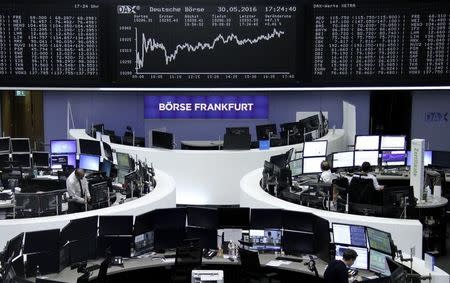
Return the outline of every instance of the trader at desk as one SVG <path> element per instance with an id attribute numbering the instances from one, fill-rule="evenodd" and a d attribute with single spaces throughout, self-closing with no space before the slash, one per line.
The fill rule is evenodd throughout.
<path id="1" fill-rule="evenodd" d="M 349 274 L 348 270 L 355 262 L 358 255 L 355 250 L 351 249 L 346 249 L 343 254 L 343 258 L 340 260 L 334 260 L 329 263 L 326 269 L 324 274 L 324 278 L 326 283 L 349 283 Z"/>
<path id="2" fill-rule="evenodd" d="M 337 178 L 337 176 L 331 172 L 331 167 L 328 161 L 322 161 L 321 164 L 321 168 L 322 172 L 320 176 L 320 181 L 325 182 L 323 183 L 331 184 L 333 180 Z"/>
<path id="3" fill-rule="evenodd" d="M 362 163 L 361 168 L 362 173 L 360 176 L 363 179 L 371 179 L 373 183 L 374 188 L 379 191 L 384 189 L 384 186 L 380 185 L 379 184 L 376 178 L 373 174 L 369 173 L 371 169 L 371 166 L 369 162 L 366 161 Z M 349 182 L 350 184 L 351 180 L 352 177 L 349 178 Z M 359 176 L 356 172 L 354 176 Z"/>
<path id="4" fill-rule="evenodd" d="M 69 176 L 66 181 L 66 185 L 68 193 L 70 197 L 68 204 L 68 213 L 82 212 L 86 210 L 86 201 L 90 202 L 91 198 L 90 193 L 88 187 L 88 183 L 85 177 L 85 173 L 83 169 L 78 168 L 72 172 Z"/>

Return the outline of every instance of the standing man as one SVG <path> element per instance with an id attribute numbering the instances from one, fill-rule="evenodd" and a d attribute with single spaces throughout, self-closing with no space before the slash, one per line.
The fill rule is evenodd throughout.
<path id="1" fill-rule="evenodd" d="M 66 181 L 66 185 L 68 193 L 70 197 L 68 204 L 68 213 L 82 212 L 86 211 L 86 207 L 87 203 L 91 200 L 90 192 L 89 192 L 87 179 L 85 177 L 85 173 L 83 169 L 78 168 L 72 172 Z"/>
<path id="2" fill-rule="evenodd" d="M 343 254 L 343 258 L 340 260 L 335 260 L 331 261 L 327 267 L 324 274 L 324 278 L 326 283 L 349 283 L 349 275 L 348 270 L 354 263 L 358 255 L 354 250 L 350 249 L 346 249 Z"/>

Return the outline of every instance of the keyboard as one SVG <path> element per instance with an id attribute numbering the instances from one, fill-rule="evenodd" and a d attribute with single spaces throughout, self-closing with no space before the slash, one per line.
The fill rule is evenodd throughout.
<path id="1" fill-rule="evenodd" d="M 403 176 L 403 173 L 399 172 L 382 172 L 381 175 L 384 176 Z"/>
<path id="2" fill-rule="evenodd" d="M 297 262 L 299 263 L 303 262 L 303 259 L 297 257 L 291 256 L 279 256 L 275 258 L 277 259 L 275 260 L 284 260 L 293 262 Z"/>

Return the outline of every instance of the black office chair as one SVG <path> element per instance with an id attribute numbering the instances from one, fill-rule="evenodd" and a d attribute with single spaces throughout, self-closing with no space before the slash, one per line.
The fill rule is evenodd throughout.
<path id="1" fill-rule="evenodd" d="M 273 282 L 272 280 L 276 279 L 277 273 L 266 273 L 262 270 L 259 259 L 258 252 L 247 250 L 239 247 L 239 251 L 241 266 L 241 272 L 244 276 L 245 282 L 251 282 L 252 279 L 258 282 L 262 282 L 262 279 L 267 279 L 269 283 Z"/>
<path id="2" fill-rule="evenodd" d="M 191 274 L 192 270 L 201 266 L 202 262 L 202 252 L 201 248 L 197 245 L 193 245 L 189 246 L 179 247 L 176 250 L 175 264 L 171 278 L 171 282 L 191 282 Z"/>
<path id="3" fill-rule="evenodd" d="M 107 281 L 107 271 L 109 267 L 109 265 L 111 261 L 111 257 L 109 256 L 107 256 L 101 263 L 96 282 L 102 283 L 106 283 Z"/>
<path id="4" fill-rule="evenodd" d="M 375 204 L 374 200 L 376 196 L 376 191 L 373 185 L 372 179 L 363 178 L 360 176 L 353 176 L 349 185 L 349 191 L 348 189 L 349 197 L 349 202 L 363 204 Z"/>
<path id="5" fill-rule="evenodd" d="M 85 272 L 84 274 L 77 278 L 77 283 L 89 283 L 89 280 L 90 272 Z"/>

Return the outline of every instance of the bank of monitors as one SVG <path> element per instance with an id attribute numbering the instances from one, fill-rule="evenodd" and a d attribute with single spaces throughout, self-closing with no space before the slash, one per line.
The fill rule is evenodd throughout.
<path id="1" fill-rule="evenodd" d="M 374 151 L 355 151 L 354 156 L 354 166 L 361 166 L 363 162 L 368 162 L 372 165 L 370 166 L 378 166 L 379 160 L 379 152 L 378 150 Z"/>
<path id="2" fill-rule="evenodd" d="M 49 153 L 47 152 L 38 152 L 36 151 L 32 153 L 33 167 L 38 168 L 48 168 L 49 166 Z"/>
<path id="3" fill-rule="evenodd" d="M 391 150 L 389 151 L 382 151 L 381 154 L 381 165 L 384 166 L 405 166 L 406 164 L 406 160 L 407 156 L 406 151 L 402 150 L 396 151 Z"/>
<path id="4" fill-rule="evenodd" d="M 380 137 L 377 135 L 364 136 L 360 135 L 361 136 L 355 136 L 355 145 L 354 149 L 355 151 L 366 150 L 374 150 L 378 151 L 380 147 Z"/>
<path id="5" fill-rule="evenodd" d="M 258 125 L 256 126 L 256 130 L 257 140 L 267 140 L 277 134 L 277 131 L 276 124 L 267 124 L 265 125 Z"/>
<path id="6" fill-rule="evenodd" d="M 101 156 L 101 148 L 100 141 L 96 140 L 79 139 L 79 144 L 80 154 L 94 155 Z"/>
<path id="7" fill-rule="evenodd" d="M 389 233 L 368 227 L 367 228 L 367 235 L 369 246 L 371 250 L 376 250 L 385 254 L 391 255 L 392 254 L 391 243 L 391 237 L 390 233 Z"/>
<path id="8" fill-rule="evenodd" d="M 11 151 L 10 138 L 11 137 L 0 137 L 0 152 L 5 152 L 9 153 Z"/>
<path id="9" fill-rule="evenodd" d="M 424 153 L 423 166 L 427 166 L 432 165 L 433 162 L 432 155 L 433 152 L 431 151 L 424 151 Z M 411 166 L 412 164 L 412 153 L 411 151 L 407 151 L 407 166 Z"/>
<path id="10" fill-rule="evenodd" d="M 252 249 L 260 251 L 267 251 L 271 252 L 278 251 L 282 248 L 281 247 L 282 231 L 279 229 L 251 229 L 249 232 L 250 241 L 252 242 Z"/>
<path id="11" fill-rule="evenodd" d="M 368 259 L 369 255 L 368 250 L 367 248 L 359 247 L 347 246 L 336 244 L 335 247 L 336 252 L 335 257 L 336 260 L 340 260 L 343 258 L 343 254 L 346 249 L 351 249 L 356 251 L 358 255 L 355 262 L 352 266 L 352 268 L 364 269 L 368 269 Z"/>
<path id="12" fill-rule="evenodd" d="M 381 136 L 380 150 L 395 150 L 404 151 L 406 148 L 406 137 L 404 136 Z"/>
<path id="13" fill-rule="evenodd" d="M 98 156 L 92 155 L 80 154 L 79 157 L 79 168 L 92 171 L 99 171 L 100 169 L 100 157 Z"/>
<path id="14" fill-rule="evenodd" d="M 333 223 L 332 228 L 333 226 L 333 231 L 334 243 L 352 246 L 363 247 L 367 247 L 366 230 L 367 229 L 363 226 Z"/>
<path id="15" fill-rule="evenodd" d="M 159 131 L 152 131 L 152 145 L 153 147 L 157 147 L 169 149 L 173 149 L 174 142 L 174 138 L 172 133 L 168 133 Z"/>
<path id="16" fill-rule="evenodd" d="M 335 168 L 342 168 L 353 167 L 354 165 L 354 151 L 348 151 L 344 152 L 340 152 L 334 153 L 332 155 L 332 167 Z"/>
<path id="17" fill-rule="evenodd" d="M 75 140 L 51 140 L 50 143 L 50 153 L 53 154 L 60 154 L 77 153 L 77 141 Z"/>
<path id="18" fill-rule="evenodd" d="M 244 229 L 248 229 L 249 225 L 250 217 L 250 208 L 218 208 L 218 222 L 219 228 L 229 228 Z"/>
<path id="19" fill-rule="evenodd" d="M 326 158 L 324 157 L 306 157 L 304 158 L 303 159 L 303 174 L 321 173 L 321 164 L 323 160 L 324 162 Z"/>
<path id="20" fill-rule="evenodd" d="M 326 156 L 327 150 L 327 141 L 325 140 L 323 141 L 315 141 L 305 142 L 304 145 L 303 153 L 303 157 L 311 157 Z"/>

